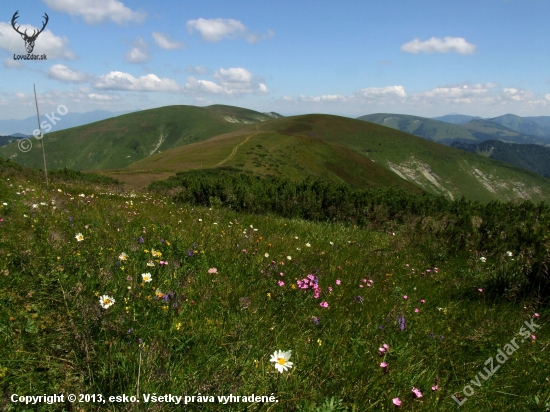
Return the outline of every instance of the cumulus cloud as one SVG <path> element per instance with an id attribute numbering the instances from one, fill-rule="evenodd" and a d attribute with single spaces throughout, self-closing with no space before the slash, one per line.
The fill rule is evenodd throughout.
<path id="1" fill-rule="evenodd" d="M 49 60 L 61 58 L 62 59 L 75 59 L 75 54 L 69 49 L 69 40 L 65 37 L 56 36 L 47 28 L 37 37 L 33 54 L 46 54 Z M 0 48 L 12 54 L 27 54 L 24 41 L 18 33 L 14 30 L 10 23 L 0 22 Z M 26 30 L 31 33 L 39 28 L 26 24 L 21 24 L 19 30 L 23 32 Z"/>
<path id="2" fill-rule="evenodd" d="M 276 33 L 272 30 L 268 30 L 267 34 L 250 33 L 248 29 L 240 21 L 232 19 L 224 19 L 220 18 L 214 19 L 210 19 L 198 18 L 200 19 L 187 21 L 186 27 L 191 35 L 196 31 L 200 34 L 203 40 L 209 42 L 216 42 L 226 38 L 233 39 L 241 37 L 246 39 L 249 43 L 253 43 L 273 37 Z"/>
<path id="3" fill-rule="evenodd" d="M 260 78 L 254 75 L 249 71 L 243 68 L 233 68 L 225 69 L 221 68 L 213 73 L 213 77 L 218 83 L 207 80 L 198 80 L 194 77 L 189 77 L 185 86 L 186 91 L 194 93 L 220 94 L 227 95 L 256 94 L 265 94 L 269 92 L 266 86 Z"/>
<path id="4" fill-rule="evenodd" d="M 90 99 L 100 101 L 107 102 L 105 101 L 121 100 L 121 97 L 116 95 L 97 94 L 91 93 L 87 95 Z"/>
<path id="5" fill-rule="evenodd" d="M 388 87 L 378 88 L 374 87 L 362 89 L 356 92 L 356 96 L 368 99 L 375 99 L 383 97 L 394 97 L 403 98 L 407 96 L 403 86 L 390 86 Z"/>
<path id="6" fill-rule="evenodd" d="M 79 16 L 83 18 L 86 23 L 93 25 L 101 23 L 109 20 L 119 25 L 125 24 L 129 22 L 139 22 L 143 21 L 146 15 L 141 11 L 134 11 L 124 5 L 121 1 L 114 0 L 41 0 L 55 11 L 66 13 L 72 16 Z"/>
<path id="7" fill-rule="evenodd" d="M 177 92 L 181 91 L 181 88 L 174 79 L 161 79 L 157 76 L 153 74 L 150 74 L 137 78 L 128 73 L 117 71 L 111 71 L 110 73 L 100 76 L 94 84 L 94 88 L 99 89 L 115 90 L 136 91 Z"/>
<path id="8" fill-rule="evenodd" d="M 209 69 L 202 66 L 190 66 L 190 65 L 186 67 L 185 71 L 191 74 L 207 74 L 209 73 Z"/>
<path id="9" fill-rule="evenodd" d="M 132 63 L 143 63 L 150 60 L 151 56 L 147 45 L 145 41 L 139 37 L 134 40 L 133 47 L 125 54 L 125 61 Z"/>
<path id="10" fill-rule="evenodd" d="M 476 46 L 467 42 L 464 38 L 458 37 L 445 37 L 444 39 L 433 37 L 430 39 L 425 41 L 421 41 L 417 38 L 401 46 L 402 51 L 415 54 L 419 52 L 428 53 L 444 53 L 453 52 L 461 54 L 472 54 L 476 51 Z"/>
<path id="11" fill-rule="evenodd" d="M 180 49 L 185 47 L 185 44 L 181 42 L 178 42 L 169 38 L 167 35 L 157 32 L 153 32 L 152 35 L 157 45 L 161 48 L 165 50 L 169 50 Z"/>
<path id="12" fill-rule="evenodd" d="M 76 71 L 71 69 L 64 65 L 60 64 L 55 64 L 57 65 L 52 66 L 48 72 L 48 76 L 51 78 L 66 82 L 75 82 L 80 83 L 89 80 L 90 76 L 80 71 Z"/>

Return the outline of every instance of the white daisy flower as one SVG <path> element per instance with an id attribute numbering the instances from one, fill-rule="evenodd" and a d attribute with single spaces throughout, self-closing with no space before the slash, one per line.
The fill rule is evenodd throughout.
<path id="1" fill-rule="evenodd" d="M 145 273 L 141 274 L 141 275 L 143 279 L 143 281 L 147 283 L 152 281 L 152 277 L 150 273 Z"/>
<path id="2" fill-rule="evenodd" d="M 78 242 L 80 242 L 84 240 L 84 238 L 82 234 L 83 233 L 78 233 L 75 237 Z"/>
<path id="3" fill-rule="evenodd" d="M 105 309 L 107 309 L 115 303 L 115 299 L 107 295 L 102 295 L 104 296 L 100 296 L 100 306 Z"/>
<path id="4" fill-rule="evenodd" d="M 283 352 L 285 351 L 275 351 L 273 355 L 271 357 L 270 362 L 274 362 L 274 365 L 277 370 L 281 373 L 282 373 L 287 370 L 293 366 L 293 362 L 289 362 L 289 360 L 291 356 L 291 351 Z"/>

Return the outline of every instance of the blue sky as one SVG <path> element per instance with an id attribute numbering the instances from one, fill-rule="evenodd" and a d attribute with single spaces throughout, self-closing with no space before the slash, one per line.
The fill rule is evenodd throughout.
<path id="1" fill-rule="evenodd" d="M 354 117 L 377 112 L 401 113 L 432 117 L 454 112 L 488 117 L 511 113 L 523 116 L 550 115 L 550 2 L 546 0 L 443 0 L 278 1 L 248 0 L 150 2 L 139 0 L 41 0 L 25 1 L 4 0 L 0 4 L 0 119 L 24 118 L 34 114 L 32 83 L 36 84 L 40 104 L 45 112 L 64 104 L 72 113 L 102 109 L 114 111 L 150 108 L 175 104 L 206 105 L 220 103 L 290 115 L 308 113 L 328 113 Z M 12 28 L 11 19 L 17 9 L 20 30 L 42 27 L 44 13 L 49 14 L 49 22 L 35 42 L 34 54 L 46 54 L 49 59 L 42 61 L 14 61 L 14 54 L 26 54 L 24 40 Z"/>

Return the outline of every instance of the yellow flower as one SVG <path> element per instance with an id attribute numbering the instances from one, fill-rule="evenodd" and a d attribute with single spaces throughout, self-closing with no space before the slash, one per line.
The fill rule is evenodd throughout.
<path id="1" fill-rule="evenodd" d="M 181 321 L 180 323 L 179 321 L 176 325 L 176 330 L 177 330 L 179 331 L 182 325 Z"/>
<path id="2" fill-rule="evenodd" d="M 169 246 L 172 244 L 168 241 L 165 241 L 165 243 Z"/>
<path id="3" fill-rule="evenodd" d="M 271 298 L 271 293 L 267 293 L 267 297 L 270 298 Z"/>
<path id="4" fill-rule="evenodd" d="M 321 346 L 322 344 L 322 340 L 319 338 L 317 341 L 318 345 Z"/>

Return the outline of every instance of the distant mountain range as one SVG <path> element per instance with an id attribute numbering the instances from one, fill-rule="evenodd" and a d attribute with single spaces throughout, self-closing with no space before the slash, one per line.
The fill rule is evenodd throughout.
<path id="1" fill-rule="evenodd" d="M 522 117 L 509 114 L 493 118 L 485 119 L 478 117 L 455 114 L 447 115 L 432 119 L 423 117 L 398 114 L 379 113 L 359 117 L 358 119 L 368 121 L 410 133 L 423 138 L 450 146 L 453 142 L 476 143 L 488 140 L 498 140 L 511 143 L 534 144 L 550 146 L 550 116 L 534 117 Z"/>
<path id="2" fill-rule="evenodd" d="M 51 129 L 48 133 L 78 126 L 103 120 L 128 113 L 134 112 L 137 110 L 131 110 L 114 112 L 103 110 L 90 111 L 92 112 L 78 113 L 69 112 L 64 115 L 55 112 L 55 117 L 61 120 L 54 120 L 56 124 L 53 124 L 46 116 L 46 114 L 52 115 L 50 113 L 44 113 L 40 116 L 41 122 L 46 121 L 51 125 Z M 18 134 L 31 135 L 38 126 L 36 115 L 22 119 L 0 120 L 0 135 L 17 137 Z M 46 129 L 42 132 L 46 133 Z"/>

